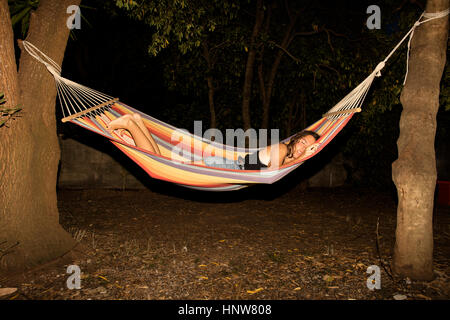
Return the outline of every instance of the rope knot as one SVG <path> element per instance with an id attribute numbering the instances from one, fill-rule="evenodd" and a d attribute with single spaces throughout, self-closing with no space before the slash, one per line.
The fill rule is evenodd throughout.
<path id="1" fill-rule="evenodd" d="M 428 18 L 432 18 L 432 19 L 444 17 L 450 14 L 450 8 L 446 8 L 448 9 L 442 11 L 433 13 L 425 12 L 423 14 L 424 17 Z"/>
<path id="2" fill-rule="evenodd" d="M 383 61 L 379 63 L 376 67 L 374 71 L 375 72 L 375 76 L 380 77 L 381 75 L 381 71 L 384 67 L 385 66 L 385 62 Z"/>
<path id="3" fill-rule="evenodd" d="M 44 65 L 53 76 L 58 77 L 60 76 L 61 72 L 61 67 L 53 60 L 28 41 L 22 41 L 22 44 L 24 48 L 31 56 Z"/>

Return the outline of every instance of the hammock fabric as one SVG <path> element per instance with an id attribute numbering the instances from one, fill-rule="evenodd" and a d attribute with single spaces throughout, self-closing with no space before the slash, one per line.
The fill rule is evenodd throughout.
<path id="1" fill-rule="evenodd" d="M 448 10 L 434 14 L 428 14 L 424 13 L 405 36 L 383 61 L 379 63 L 372 73 L 320 119 L 305 129 L 313 131 L 320 135 L 320 139 L 316 141 L 317 149 L 310 155 L 275 169 L 255 170 L 237 170 L 212 167 L 191 163 L 202 159 L 204 155 L 219 155 L 225 158 L 235 160 L 259 149 L 237 148 L 211 141 L 179 129 L 143 113 L 119 101 L 115 98 L 61 77 L 61 68 L 51 59 L 30 43 L 26 41 L 22 42 L 27 52 L 46 66 L 48 70 L 54 77 L 57 87 L 58 97 L 64 113 L 63 123 L 69 121 L 82 127 L 104 136 L 148 173 L 151 177 L 167 181 L 198 190 L 217 191 L 228 191 L 241 189 L 252 184 L 261 183 L 271 184 L 277 181 L 298 167 L 305 161 L 319 152 L 340 132 L 356 112 L 360 112 L 362 104 L 375 77 L 380 76 L 385 63 L 405 39 L 409 36 L 409 43 L 415 28 L 425 22 L 448 15 Z M 121 116 L 134 113 L 140 114 L 146 126 L 151 133 L 159 147 L 161 156 L 135 146 L 133 139 L 125 130 L 115 130 L 111 135 L 106 129 L 108 123 Z M 428 20 L 420 21 L 424 15 Z M 290 137 L 282 141 L 289 141 Z"/>
<path id="2" fill-rule="evenodd" d="M 237 170 L 207 167 L 199 164 L 192 164 L 192 160 L 201 160 L 203 154 L 220 155 L 225 158 L 235 160 L 239 157 L 254 152 L 259 149 L 233 148 L 229 146 L 213 142 L 180 130 L 168 124 L 147 115 L 120 102 L 115 102 L 100 114 L 80 117 L 69 121 L 105 136 L 117 147 L 146 171 L 151 177 L 175 183 L 195 189 L 214 191 L 236 190 L 245 187 L 249 184 L 260 183 L 272 183 L 280 179 L 303 163 L 303 161 L 281 167 L 275 170 Z M 126 114 L 135 113 L 139 113 L 142 117 L 146 126 L 153 136 L 161 152 L 161 156 L 135 146 L 131 137 L 127 134 L 115 133 L 111 136 L 105 127 L 109 121 Z M 351 118 L 351 114 L 334 120 L 324 118 L 307 128 L 317 132 L 321 135 L 319 147 L 321 149 L 340 131 Z M 174 135 L 179 139 L 173 140 Z"/>

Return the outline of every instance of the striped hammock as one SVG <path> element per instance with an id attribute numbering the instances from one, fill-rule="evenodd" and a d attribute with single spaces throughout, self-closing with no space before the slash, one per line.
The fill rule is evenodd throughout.
<path id="1" fill-rule="evenodd" d="M 404 37 L 383 61 L 379 63 L 372 73 L 338 103 L 322 116 L 322 118 L 305 129 L 318 133 L 321 137 L 316 141 L 317 147 L 314 153 L 275 169 L 253 170 L 238 170 L 208 167 L 194 162 L 202 159 L 202 154 L 219 155 L 231 160 L 237 160 L 239 156 L 243 157 L 247 154 L 255 152 L 261 148 L 237 148 L 209 140 L 203 138 L 179 129 L 143 113 L 123 103 L 118 99 L 74 82 L 61 76 L 61 68 L 50 58 L 43 53 L 32 44 L 26 41 L 22 42 L 27 52 L 40 62 L 44 64 L 55 79 L 59 99 L 64 115 L 63 122 L 71 122 L 105 137 L 149 174 L 153 178 L 164 180 L 194 189 L 212 191 L 226 191 L 237 190 L 258 183 L 270 184 L 277 181 L 298 167 L 305 161 L 321 151 L 345 126 L 356 112 L 360 112 L 362 104 L 375 77 L 380 76 L 385 63 L 405 39 L 409 36 L 409 43 L 415 28 L 422 23 L 447 15 L 449 10 L 443 13 L 433 14 L 422 14 L 419 19 Z M 112 133 L 107 132 L 106 127 L 109 122 L 121 116 L 133 113 L 140 114 L 146 126 L 153 136 L 161 152 L 161 156 L 135 146 L 132 137 L 124 131 L 116 130 Z M 287 142 L 292 137 L 288 137 L 281 142 Z M 420 21 L 423 16 L 430 19 Z"/>
<path id="2" fill-rule="evenodd" d="M 322 118 L 305 129 L 313 131 L 319 134 L 320 138 L 316 141 L 317 147 L 316 151 L 307 157 L 299 159 L 276 169 L 252 170 L 238 170 L 210 167 L 192 162 L 202 160 L 202 155 L 220 155 L 226 159 L 235 160 L 240 156 L 255 152 L 261 148 L 238 148 L 208 140 L 177 128 L 143 113 L 123 103 L 118 99 L 74 82 L 61 76 L 61 69 L 55 62 L 27 41 L 23 41 L 24 48 L 35 58 L 44 64 L 54 77 L 56 83 L 58 96 L 64 117 L 62 122 L 71 122 L 105 137 L 143 169 L 153 178 L 164 180 L 194 189 L 209 191 L 228 191 L 241 189 L 256 183 L 274 183 L 298 167 L 305 161 L 319 152 L 340 132 L 356 112 L 360 112 L 363 101 L 375 77 L 379 75 L 384 63 L 380 63 L 372 73 L 343 99 L 326 113 Z M 152 135 L 160 150 L 161 155 L 143 149 L 136 146 L 131 136 L 124 130 L 116 130 L 111 133 L 106 130 L 107 124 L 111 121 L 123 115 L 133 113 L 140 114 L 147 128 Z M 281 142 L 290 141 L 289 137 Z"/>

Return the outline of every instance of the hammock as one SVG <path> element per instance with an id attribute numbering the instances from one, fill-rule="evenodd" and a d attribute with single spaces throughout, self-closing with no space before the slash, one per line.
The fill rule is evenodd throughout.
<path id="1" fill-rule="evenodd" d="M 447 15 L 449 10 L 434 14 L 423 13 L 419 19 L 404 37 L 383 61 L 378 64 L 372 73 L 317 121 L 305 129 L 318 133 L 321 137 L 316 141 L 317 149 L 312 154 L 275 169 L 255 170 L 237 170 L 212 167 L 191 163 L 202 159 L 203 154 L 218 155 L 230 160 L 235 160 L 249 153 L 255 152 L 261 148 L 238 148 L 212 141 L 177 128 L 141 112 L 123 103 L 118 99 L 72 81 L 61 76 L 61 68 L 50 58 L 43 53 L 32 44 L 26 41 L 22 42 L 27 52 L 40 62 L 44 64 L 55 79 L 58 96 L 64 115 L 63 122 L 71 122 L 105 137 L 143 169 L 153 178 L 167 181 L 193 189 L 212 191 L 228 191 L 241 189 L 253 184 L 262 183 L 270 184 L 277 181 L 298 167 L 305 161 L 320 152 L 345 126 L 355 113 L 359 112 L 369 89 L 376 76 L 380 76 L 385 63 L 405 39 L 409 36 L 408 49 L 415 28 L 422 23 Z M 136 147 L 130 134 L 120 133 L 117 129 L 111 134 L 106 129 L 108 123 L 114 119 L 130 113 L 136 113 L 140 114 L 146 126 L 151 133 L 159 147 L 161 155 Z M 430 19 L 420 21 L 423 16 Z M 288 141 L 292 136 L 282 141 Z"/>

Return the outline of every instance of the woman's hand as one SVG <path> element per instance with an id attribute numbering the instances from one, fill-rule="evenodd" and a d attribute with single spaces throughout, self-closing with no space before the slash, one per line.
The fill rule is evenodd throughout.
<path id="1" fill-rule="evenodd" d="M 317 151 L 319 144 L 320 143 L 315 143 L 311 145 L 310 145 L 306 150 L 303 156 L 301 157 L 307 157 L 313 154 Z"/>

